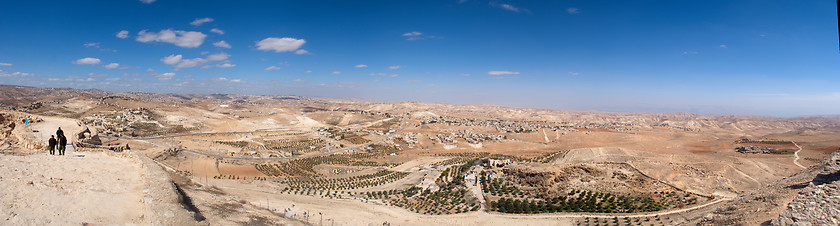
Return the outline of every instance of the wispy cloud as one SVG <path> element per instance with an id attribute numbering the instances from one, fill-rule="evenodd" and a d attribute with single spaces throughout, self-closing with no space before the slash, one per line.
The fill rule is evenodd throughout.
<path id="1" fill-rule="evenodd" d="M 356 68 L 364 68 L 368 67 L 368 65 L 360 64 L 358 65 L 353 66 Z"/>
<path id="2" fill-rule="evenodd" d="M 335 71 L 333 72 L 332 73 L 332 74 L 336 74 L 337 75 L 342 73 L 339 71 Z"/>
<path id="3" fill-rule="evenodd" d="M 728 46 L 724 44 L 719 45 L 720 48 L 728 48 Z"/>
<path id="4" fill-rule="evenodd" d="M 214 28 L 209 31 L 212 32 L 219 34 L 219 35 L 223 35 L 225 33 L 224 31 L 217 28 Z"/>
<path id="5" fill-rule="evenodd" d="M 400 69 L 402 66 L 396 65 L 394 66 L 389 66 L 388 68 L 392 70 Z"/>
<path id="6" fill-rule="evenodd" d="M 196 19 L 189 24 L 196 26 L 201 26 L 202 24 L 214 21 L 214 19 L 208 17 L 206 18 L 200 18 Z"/>
<path id="7" fill-rule="evenodd" d="M 568 8 L 567 11 L 567 13 L 572 14 L 576 14 L 580 13 L 580 10 L 577 8 L 571 7 L 573 8 Z"/>
<path id="8" fill-rule="evenodd" d="M 281 68 L 277 66 L 270 66 L 264 69 L 265 71 L 276 70 L 280 70 Z"/>
<path id="9" fill-rule="evenodd" d="M 414 31 L 410 32 L 408 32 L 403 34 L 402 36 L 406 36 L 408 37 L 415 36 L 419 36 L 423 34 L 422 32 Z"/>
<path id="10" fill-rule="evenodd" d="M 407 38 L 405 39 L 408 40 L 414 40 L 431 39 L 435 39 L 440 38 L 442 37 L 430 35 L 424 35 L 424 33 L 422 32 L 417 31 L 413 31 L 411 32 L 403 33 L 402 36 Z"/>
<path id="11" fill-rule="evenodd" d="M 237 83 L 244 82 L 240 79 L 229 79 L 224 77 L 221 77 L 213 79 L 213 81 L 222 82 L 226 82 Z"/>
<path id="12" fill-rule="evenodd" d="M 577 76 L 581 74 L 578 72 L 568 72 L 568 74 L 572 76 Z"/>
<path id="13" fill-rule="evenodd" d="M 93 47 L 91 48 L 99 49 L 100 51 L 113 52 L 117 52 L 117 50 L 110 49 L 106 48 L 102 48 L 100 44 L 101 43 L 95 42 L 89 42 L 91 43 L 86 43 L 82 45 L 89 48 Z"/>
<path id="14" fill-rule="evenodd" d="M 227 68 L 236 67 L 236 65 L 235 64 L 225 63 L 223 64 L 217 64 L 216 67 L 223 68 Z"/>
<path id="15" fill-rule="evenodd" d="M 310 52 L 304 49 L 299 49 L 295 51 L 295 54 L 301 55 L 305 54 L 309 54 Z"/>
<path id="16" fill-rule="evenodd" d="M 695 51 L 684 51 L 680 54 L 685 55 L 695 55 L 700 53 L 696 51 Z"/>
<path id="17" fill-rule="evenodd" d="M 488 75 L 516 75 L 520 74 L 520 72 L 508 71 L 490 71 L 489 70 Z"/>
<path id="18" fill-rule="evenodd" d="M 146 4 L 150 4 L 156 1 L 157 0 L 138 0 L 141 2 Z"/>
<path id="19" fill-rule="evenodd" d="M 498 7 L 505 10 L 514 12 L 519 13 L 529 13 L 531 12 L 527 9 L 514 6 L 515 5 L 508 4 L 502 3 L 504 4 L 500 4 L 493 2 L 491 2 L 490 5 L 493 6 Z"/>
<path id="20" fill-rule="evenodd" d="M 10 63 L 6 63 L 0 62 L 0 66 L 12 66 L 14 65 Z"/>

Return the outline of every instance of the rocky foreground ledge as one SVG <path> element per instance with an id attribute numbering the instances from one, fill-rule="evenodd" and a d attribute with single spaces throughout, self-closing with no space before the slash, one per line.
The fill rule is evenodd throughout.
<path id="1" fill-rule="evenodd" d="M 828 158 L 823 170 L 788 206 L 786 210 L 776 219 L 771 222 L 772 225 L 840 225 L 840 149 Z"/>

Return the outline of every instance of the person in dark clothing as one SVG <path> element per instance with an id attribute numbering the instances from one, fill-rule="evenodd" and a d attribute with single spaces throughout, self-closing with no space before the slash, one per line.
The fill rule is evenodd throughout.
<path id="1" fill-rule="evenodd" d="M 51 137 L 48 142 L 49 144 L 49 153 L 52 155 L 56 154 L 55 153 L 55 147 L 57 143 L 56 139 L 51 134 Z"/>
<path id="2" fill-rule="evenodd" d="M 59 146 L 58 147 L 59 155 L 64 155 L 65 153 L 65 152 L 67 141 L 66 137 L 62 136 L 61 135 L 58 139 Z"/>
<path id="3" fill-rule="evenodd" d="M 58 129 L 56 132 L 56 136 L 59 137 L 59 138 L 64 136 L 64 132 L 63 131 L 59 126 Z"/>

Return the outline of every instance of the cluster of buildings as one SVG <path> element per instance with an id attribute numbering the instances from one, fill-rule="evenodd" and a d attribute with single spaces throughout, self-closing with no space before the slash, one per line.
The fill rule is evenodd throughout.
<path id="1" fill-rule="evenodd" d="M 654 125 L 652 126 L 658 127 L 662 127 L 674 129 L 677 129 L 689 132 L 699 132 L 700 130 L 698 129 L 685 127 L 674 125 L 668 124 L 670 123 L 664 122 L 666 123 L 662 123 Z"/>
<path id="2" fill-rule="evenodd" d="M 143 120 L 149 120 L 151 116 L 149 109 L 143 108 L 138 108 L 134 109 L 128 109 L 120 111 L 115 110 L 111 113 L 101 114 L 93 114 L 81 120 L 84 124 L 96 126 L 101 126 L 105 130 L 101 132 L 109 135 L 118 134 L 122 132 L 126 132 L 131 123 Z"/>
<path id="3" fill-rule="evenodd" d="M 777 150 L 773 148 L 764 146 L 758 146 L 752 145 L 750 146 L 743 146 L 737 147 L 735 148 L 736 152 L 740 153 L 751 154 L 765 154 L 777 152 Z"/>
<path id="4" fill-rule="evenodd" d="M 413 147 L 414 145 L 419 143 L 419 141 L 415 134 L 411 132 L 408 132 L 399 137 L 410 147 Z"/>
<path id="5" fill-rule="evenodd" d="M 574 125 L 569 122 L 528 121 L 520 120 L 489 120 L 465 118 L 460 118 L 448 116 L 441 116 L 437 118 L 428 118 L 421 122 L 421 124 L 427 124 L 436 123 L 445 124 L 449 126 L 467 126 L 490 127 L 505 133 L 525 133 L 534 132 L 543 129 L 548 129 L 554 131 L 577 131 L 576 127 L 589 129 L 596 128 L 601 128 L 613 130 L 621 132 L 628 131 L 638 131 L 638 125 L 631 123 L 614 122 L 604 123 L 590 123 L 583 125 Z"/>

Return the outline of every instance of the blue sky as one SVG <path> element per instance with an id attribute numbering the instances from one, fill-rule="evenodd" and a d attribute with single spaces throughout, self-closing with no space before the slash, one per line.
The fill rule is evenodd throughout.
<path id="1" fill-rule="evenodd" d="M 840 58 L 835 1 L 488 1 L 484 0 L 406 1 L 223 1 L 125 0 L 117 1 L 0 1 L 0 83 L 45 87 L 95 88 L 111 91 L 144 91 L 148 92 L 273 94 L 364 99 L 386 101 L 417 101 L 462 104 L 489 104 L 569 110 L 590 110 L 620 112 L 688 112 L 706 114 L 742 114 L 780 116 L 840 114 Z"/>

